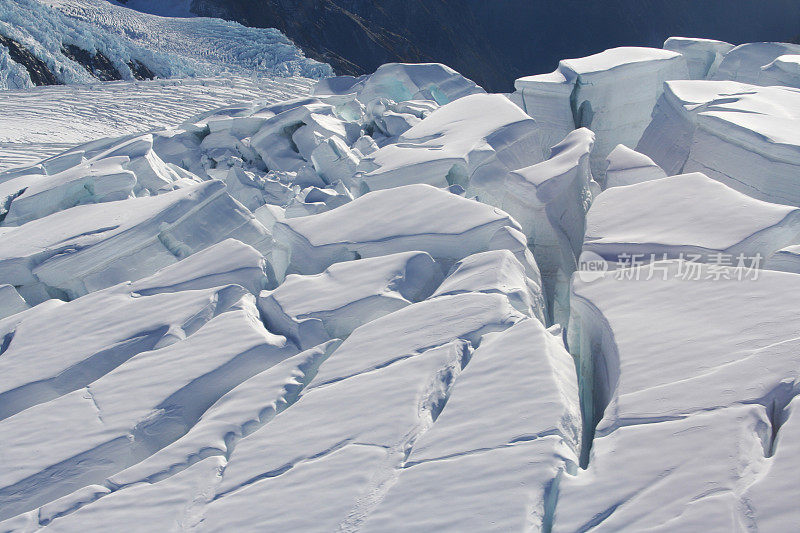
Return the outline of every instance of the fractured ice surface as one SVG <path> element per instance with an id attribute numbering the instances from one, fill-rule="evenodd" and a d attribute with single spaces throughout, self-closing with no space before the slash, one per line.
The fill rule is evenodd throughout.
<path id="1" fill-rule="evenodd" d="M 238 441 L 262 427 L 296 401 L 301 391 L 315 375 L 318 368 L 341 342 L 337 339 L 319 345 L 287 358 L 241 382 L 212 405 L 185 436 L 155 453 L 143 461 L 109 478 L 109 484 L 117 489 L 143 481 L 160 481 L 203 458 L 210 455 L 230 456 Z"/>
<path id="2" fill-rule="evenodd" d="M 303 190 L 292 199 L 287 206 L 285 212 L 285 216 L 289 218 L 299 216 L 311 215 L 330 210 L 345 204 L 353 199 L 348 189 L 340 182 L 338 188 L 321 188 L 312 186 Z"/>
<path id="3" fill-rule="evenodd" d="M 359 513 L 368 512 L 392 483 L 396 467 L 402 463 L 414 441 L 432 425 L 447 400 L 447 394 L 469 352 L 465 341 L 454 341 L 381 368 L 325 386 L 307 390 L 291 408 L 292 416 L 278 416 L 273 421 L 240 441 L 233 452 L 216 492 L 215 501 L 207 508 L 206 519 L 211 529 L 250 522 L 267 529 L 285 528 L 291 523 L 282 506 L 270 506 L 263 510 L 246 503 L 252 499 L 292 492 L 278 498 L 287 498 L 297 494 L 298 485 L 313 488 L 316 479 L 339 474 L 337 466 L 340 460 L 364 448 L 360 461 L 350 467 L 363 472 L 355 479 L 344 478 L 338 492 L 307 490 L 306 497 L 296 498 L 293 506 L 298 516 L 317 515 L 316 520 L 307 526 L 313 530 L 334 529 L 340 523 L 363 520 Z M 309 437 L 299 442 L 295 436 L 303 432 Z M 354 398 L 369 398 L 367 403 L 357 402 Z M 319 368 L 336 357 L 336 352 Z"/>
<path id="4" fill-rule="evenodd" d="M 620 262 L 630 265 L 660 259 L 681 257 L 704 262 L 718 262 L 721 255 L 727 255 L 728 266 L 736 266 L 736 257 L 742 255 L 747 259 L 747 266 L 757 257 L 764 259 L 787 245 L 800 243 L 800 209 L 761 201 L 747 196 L 699 173 L 690 173 L 606 190 L 597 197 L 587 215 L 584 251 L 593 252 L 612 264 Z"/>
<path id="5" fill-rule="evenodd" d="M 715 74 L 725 55 L 735 47 L 731 44 L 723 41 L 708 39 L 677 37 L 670 37 L 665 42 L 662 48 L 682 54 L 686 59 L 690 79 L 705 79 Z"/>
<path id="6" fill-rule="evenodd" d="M 788 55 L 800 54 L 800 45 L 796 44 L 772 42 L 762 42 L 760 43 L 748 43 L 740 45 L 727 52 L 715 74 L 709 79 L 720 80 L 728 80 L 757 85 L 770 85 L 767 79 L 763 79 L 763 69 L 781 56 Z"/>
<path id="7" fill-rule="evenodd" d="M 29 306 L 12 285 L 2 284 L 4 285 L 0 285 L 0 319 L 1 319 L 29 308 Z"/>
<path id="8" fill-rule="evenodd" d="M 258 320 L 254 297 L 237 286 L 135 298 L 121 285 L 39 313 L 32 309 L 11 331 L 12 341 L 1 362 L 7 369 L 3 395 L 4 417 L 0 424 L 9 446 L 0 491 L 5 502 L 3 518 L 28 510 L 89 483 L 101 483 L 104 477 L 140 461 L 186 432 L 213 402 L 237 383 L 296 352 L 284 338 L 268 333 Z M 93 312 L 116 318 L 116 324 L 103 321 L 103 327 L 91 335 L 76 329 L 70 317 L 77 313 L 92 328 L 97 328 L 99 321 L 86 320 Z M 40 321 L 46 321 L 54 335 L 61 329 L 62 341 L 46 350 L 36 332 Z M 83 470 L 82 462 L 97 463 L 95 468 Z M 123 306 L 116 313 L 110 305 Z M 87 345 L 87 339 L 94 339 L 95 346 Z"/>
<path id="9" fill-rule="evenodd" d="M 593 179 L 588 165 L 595 139 L 594 133 L 583 127 L 568 134 L 564 140 L 552 148 L 551 157 L 545 161 L 507 173 L 487 173 L 474 177 L 470 182 L 467 193 L 476 196 L 478 200 L 500 207 L 520 223 L 522 230 L 528 238 L 541 273 L 552 319 L 561 323 L 566 322 L 566 285 L 570 276 L 575 269 L 583 237 L 585 214 L 591 201 L 590 185 Z"/>
<path id="10" fill-rule="evenodd" d="M 524 264 L 515 257 L 512 251 L 505 249 L 500 249 L 478 253 L 467 257 L 453 265 L 451 271 L 432 296 L 473 292 L 498 293 L 506 295 L 513 306 L 521 312 L 529 316 L 538 318 L 541 322 L 545 323 L 545 300 L 541 285 L 541 277 L 530 278 Z"/>
<path id="11" fill-rule="evenodd" d="M 231 236 L 252 245 L 263 252 L 268 252 L 271 245 L 270 233 L 255 220 L 252 214 L 226 194 L 224 185 L 218 181 L 210 181 L 157 196 L 79 206 L 27 223 L 4 234 L 0 246 L 0 274 L 3 280 L 18 286 L 34 287 L 42 283 L 51 291 L 61 291 L 71 299 L 122 281 L 138 279 L 193 253 Z"/>
<path id="12" fill-rule="evenodd" d="M 173 128 L 92 141 L 27 167 L 0 173 L 0 384 L 0 531 L 104 531 L 116 529 L 220 531 L 780 531 L 800 519 L 793 499 L 797 465 L 800 253 L 797 189 L 796 88 L 762 86 L 768 78 L 791 85 L 796 54 L 782 44 L 739 47 L 701 39 L 670 38 L 663 49 L 622 48 L 563 63 L 554 74 L 521 78 L 515 95 L 490 95 L 443 65 L 386 65 L 373 75 L 325 79 L 310 98 L 290 85 L 280 103 L 272 93 L 194 116 Z M 639 268 L 591 271 L 580 252 L 611 261 L 634 255 Z M 758 83 L 672 79 L 754 75 Z M 694 262 L 652 261 L 650 256 L 690 257 Z"/>
<path id="13" fill-rule="evenodd" d="M 291 519 L 276 505 L 258 511 L 245 503 L 251 498 L 273 494 L 282 501 L 292 502 L 301 523 L 309 530 L 328 530 L 342 524 L 344 528 L 359 526 L 404 474 L 397 469 L 406 461 L 416 441 L 435 424 L 461 371 L 470 366 L 470 342 L 477 343 L 482 334 L 507 328 L 522 317 L 508 306 L 497 306 L 504 299 L 498 295 L 477 294 L 443 297 L 418 303 L 359 327 L 320 367 L 318 375 L 292 407 L 292 417 L 282 415 L 238 443 L 206 516 L 213 528 L 229 522 L 234 514 L 239 525 L 252 521 L 267 529 L 285 527 Z M 342 480 L 336 490 L 317 481 L 332 477 Z M 299 431 L 314 436 L 299 443 L 294 437 Z M 553 465 L 549 474 L 555 475 L 558 459 L 552 458 Z M 506 423 L 512 424 L 519 416 L 509 414 Z M 395 521 L 391 528 L 403 528 L 403 520 Z M 507 472 L 496 474 L 496 484 Z M 266 449 L 268 460 L 259 459 Z M 298 497 L 305 486 L 306 497 Z M 539 324 L 542 335 L 549 336 Z M 543 450 L 543 460 L 550 450 Z M 321 489 L 308 491 L 309 486 Z"/>
<path id="14" fill-rule="evenodd" d="M 784 496 L 792 493 L 795 481 L 793 474 L 798 454 L 798 437 L 800 437 L 800 423 L 798 416 L 800 401 L 796 395 L 788 404 L 783 403 L 776 407 L 781 407 L 782 411 L 773 410 L 771 422 L 780 424 L 779 430 L 773 440 L 770 452 L 771 459 L 760 479 L 747 488 L 742 497 L 745 506 L 758 517 L 757 524 L 763 531 L 779 531 L 789 524 L 797 523 L 800 518 L 800 512 L 797 507 L 789 504 Z"/>
<path id="15" fill-rule="evenodd" d="M 665 90 L 653 113 L 653 120 L 642 136 L 636 149 L 650 157 L 670 175 L 698 171 L 750 196 L 767 201 L 800 206 L 797 177 L 800 166 L 800 136 L 796 127 L 800 108 L 800 91 L 783 87 L 763 87 L 728 81 L 672 81 L 665 84 Z"/>
<path id="16" fill-rule="evenodd" d="M 608 188 L 633 184 L 666 177 L 666 173 L 647 156 L 620 144 L 608 155 L 603 188 Z"/>
<path id="17" fill-rule="evenodd" d="M 428 252 L 434 259 L 453 262 L 473 253 L 486 250 L 494 234 L 502 227 L 520 228 L 509 215 L 490 206 L 426 185 L 419 184 L 372 192 L 333 210 L 310 216 L 285 219 L 274 223 L 273 232 L 277 247 L 272 251 L 277 275 L 281 272 L 307 274 L 319 273 L 332 264 L 362 257 L 375 257 L 396 252 L 416 250 Z"/>
<path id="18" fill-rule="evenodd" d="M 277 289 L 262 292 L 257 302 L 269 330 L 287 336 L 302 348 L 313 346 L 331 338 L 346 337 L 358 326 L 426 298 L 436 289 L 443 277 L 442 269 L 426 252 L 405 252 L 333 264 L 321 274 L 304 276 L 292 274 Z"/>
<path id="19" fill-rule="evenodd" d="M 126 139 L 92 152 L 77 150 L 44 162 L 41 169 L 47 174 L 41 174 L 39 169 L 33 167 L 30 174 L 23 174 L 3 180 L 0 184 L 0 197 L 4 206 L 0 215 L 4 226 L 16 226 L 80 204 L 105 202 L 166 192 L 177 187 L 176 183 L 181 177 L 164 163 L 152 150 L 153 140 L 151 134 L 131 139 Z M 76 164 L 62 170 L 61 163 Z"/>
<path id="20" fill-rule="evenodd" d="M 764 267 L 773 270 L 791 272 L 800 274 L 800 245 L 792 245 L 777 251 L 766 260 Z"/>
<path id="21" fill-rule="evenodd" d="M 234 239 L 226 239 L 178 262 L 161 269 L 154 274 L 131 284 L 130 291 L 142 295 L 202 289 L 233 284 L 241 285 L 255 295 L 276 283 L 271 267 L 262 254 L 252 247 Z"/>
<path id="22" fill-rule="evenodd" d="M 436 63 L 405 64 L 392 63 L 382 65 L 372 74 L 355 78 L 348 76 L 330 78 L 320 81 L 313 93 L 320 96 L 354 94 L 364 105 L 377 98 L 387 98 L 395 101 L 420 100 L 432 100 L 442 105 L 467 95 L 486 92 L 484 90 L 449 67 Z"/>
<path id="23" fill-rule="evenodd" d="M 527 319 L 504 331 L 488 335 L 455 381 L 445 408 L 432 427 L 417 439 L 399 473 L 397 481 L 364 524 L 365 531 L 476 530 L 519 531 L 531 523 L 536 528 L 548 528 L 560 479 L 566 471 L 576 471 L 581 427 L 574 365 L 572 359 L 560 343 L 538 321 Z M 402 518 L 395 512 L 398 508 L 406 510 Z M 426 498 L 418 497 L 423 490 Z"/>
<path id="24" fill-rule="evenodd" d="M 604 172 L 603 161 L 617 144 L 634 146 L 650 121 L 650 114 L 663 89 L 663 81 L 688 78 L 686 59 L 679 53 L 667 50 L 635 47 L 620 47 L 582 58 L 562 60 L 554 73 L 520 78 L 514 83 L 524 110 L 541 124 L 552 146 L 574 128 L 588 127 L 597 135 L 597 144 L 591 158 L 592 172 L 600 178 Z"/>
<path id="25" fill-rule="evenodd" d="M 0 364 L 3 368 L 0 395 L 3 399 L 0 418 L 5 418 L 24 409 L 84 386 L 138 353 L 182 338 L 194 331 L 206 321 L 231 305 L 230 299 L 240 297 L 244 289 L 234 287 L 140 297 L 131 294 L 124 284 L 91 294 L 66 304 L 57 300 L 51 300 L 5 319 L 0 325 L 4 341 L 3 355 Z M 46 338 L 39 334 L 44 328 L 49 332 Z M 36 365 L 29 364 L 35 356 Z"/>
<path id="26" fill-rule="evenodd" d="M 394 362 L 410 357 L 433 346 L 439 346 L 459 338 L 477 345 L 485 333 L 504 330 L 525 317 L 511 305 L 507 298 L 499 294 L 466 293 L 435 298 L 411 305 L 368 323 L 356 329 L 315 377 L 312 387 L 340 381 L 349 377 L 383 367 Z"/>
<path id="27" fill-rule="evenodd" d="M 701 267 L 699 279 L 682 279 L 679 275 L 686 263 L 667 262 L 668 277 L 620 279 L 609 273 L 595 280 L 573 280 L 572 315 L 569 332 L 570 350 L 580 359 L 584 414 L 598 424 L 590 454 L 584 456 L 588 469 L 562 481 L 554 530 L 572 531 L 590 527 L 602 530 L 661 528 L 694 529 L 705 523 L 724 529 L 756 525 L 772 517 L 749 504 L 744 494 L 758 487 L 763 474 L 775 468 L 771 458 L 781 452 L 781 431 L 786 415 L 784 411 L 797 394 L 797 311 L 790 295 L 800 280 L 795 274 L 761 271 L 756 279 L 737 279 L 735 269 L 725 269 L 730 278 L 717 278 L 709 265 Z M 775 492 L 772 497 L 779 501 L 789 495 Z"/>
<path id="28" fill-rule="evenodd" d="M 456 184 L 466 187 L 471 180 L 479 180 L 486 176 L 500 174 L 538 162 L 545 158 L 550 146 L 542 143 L 539 125 L 502 95 L 476 94 L 462 98 L 440 108 L 402 134 L 395 143 L 390 144 L 365 157 L 359 168 L 363 173 L 357 180 L 362 192 L 388 188 L 415 183 L 424 183 L 440 187 Z"/>
<path id="29" fill-rule="evenodd" d="M 762 67 L 759 79 L 761 85 L 779 85 L 791 87 L 800 88 L 800 49 L 794 54 L 780 56 L 770 63 Z"/>

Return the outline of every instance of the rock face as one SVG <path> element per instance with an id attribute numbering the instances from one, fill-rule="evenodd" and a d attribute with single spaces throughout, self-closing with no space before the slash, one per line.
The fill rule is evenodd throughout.
<path id="1" fill-rule="evenodd" d="M 736 43 L 781 39 L 788 40 L 796 36 L 800 22 L 800 8 L 791 0 L 780 0 L 758 5 L 741 1 L 733 8 L 722 0 L 715 0 L 699 5 L 691 0 L 676 0 L 668 5 L 658 1 L 616 0 L 562 4 L 542 1 L 514 0 L 499 2 L 470 2 L 468 7 L 446 0 L 384 1 L 380 3 L 352 0 L 296 1 L 288 3 L 277 0 L 193 0 L 190 7 L 194 13 L 239 21 L 248 26 L 279 29 L 302 48 L 309 56 L 332 65 L 337 73 L 355 75 L 370 73 L 385 62 L 441 62 L 449 65 L 491 92 L 510 92 L 514 79 L 533 73 L 550 71 L 561 58 L 585 56 L 604 49 L 638 43 L 644 46 L 659 47 L 670 35 L 701 35 Z M 140 2 L 134 8 L 169 16 L 170 6 L 153 2 Z M 573 10 L 579 10 L 581 22 L 577 28 Z"/>
<path id="2" fill-rule="evenodd" d="M 766 61 L 759 72 L 792 77 L 792 56 L 782 47 L 731 48 L 722 42 L 670 38 L 663 49 L 625 48 L 562 62 L 556 73 L 521 79 L 515 95 L 490 94 L 449 67 L 434 63 L 385 65 L 370 75 L 284 85 L 286 99 L 270 94 L 196 115 L 173 127 L 96 140 L 0 175 L 0 531 L 186 530 L 207 531 L 781 531 L 799 520 L 794 490 L 798 450 L 800 213 L 796 201 L 796 88 L 698 78 L 751 75 L 751 64 Z"/>
<path id="3" fill-rule="evenodd" d="M 0 35 L 0 45 L 6 48 L 9 58 L 15 63 L 23 67 L 27 72 L 31 82 L 35 85 L 55 85 L 60 82 L 55 75 L 50 71 L 45 63 L 39 59 L 20 43 L 7 37 Z"/>

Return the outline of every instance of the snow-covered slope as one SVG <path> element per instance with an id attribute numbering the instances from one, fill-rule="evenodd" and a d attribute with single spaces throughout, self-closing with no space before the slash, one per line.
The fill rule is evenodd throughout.
<path id="1" fill-rule="evenodd" d="M 95 28 L 99 28 L 120 39 L 127 39 L 137 45 L 147 49 L 164 51 L 181 58 L 193 65 L 198 72 L 208 75 L 216 72 L 247 73 L 255 75 L 300 76 L 318 78 L 331 75 L 333 71 L 328 65 L 309 59 L 285 36 L 275 29 L 248 28 L 240 24 L 211 18 L 190 18 L 154 16 L 110 3 L 105 0 L 39 0 L 71 18 L 86 23 Z"/>
<path id="2" fill-rule="evenodd" d="M 94 83 L 86 85 L 39 87 L 33 89 L 0 91 L 0 171 L 27 164 L 55 155 L 73 146 L 100 138 L 143 132 L 153 129 L 174 126 L 195 115 L 218 107 L 259 100 L 274 102 L 307 94 L 314 82 L 305 78 L 258 79 L 235 77 Z"/>
<path id="3" fill-rule="evenodd" d="M 223 73 L 251 76 L 301 76 L 318 78 L 330 75 L 332 71 L 328 65 L 307 59 L 297 47 L 276 29 L 250 29 L 238 24 L 210 18 L 187 19 L 160 17 L 141 13 L 100 0 L 1 0 L 0 5 L 0 89 L 12 89 L 43 85 L 85 83 L 97 80 L 124 80 L 217 75 Z"/>
<path id="4" fill-rule="evenodd" d="M 442 64 L 389 64 L 371 76 L 326 78 L 309 90 L 308 79 L 127 82 L 8 93 L 19 111 L 30 97 L 30 117 L 70 117 L 70 109 L 42 112 L 49 99 L 71 92 L 76 101 L 95 95 L 100 125 L 84 114 L 75 127 L 121 136 L 92 140 L 30 165 L 0 173 L 0 531 L 180 530 L 184 531 L 786 531 L 798 520 L 793 474 L 800 464 L 797 441 L 800 211 L 796 197 L 796 89 L 696 78 L 749 69 L 735 66 L 725 43 L 673 38 L 665 50 L 619 49 L 562 64 L 557 73 L 520 81 L 516 95 L 489 94 Z M 14 129 L 25 140 L 23 118 Z M 229 106 L 202 111 L 229 98 Z M 159 105 L 158 93 L 175 91 Z"/>

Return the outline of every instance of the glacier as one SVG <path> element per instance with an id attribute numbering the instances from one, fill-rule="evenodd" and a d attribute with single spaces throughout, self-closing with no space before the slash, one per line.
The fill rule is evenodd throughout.
<path id="1" fill-rule="evenodd" d="M 776 203 L 800 205 L 800 199 L 794 186 L 800 145 L 795 126 L 800 95 L 796 89 L 779 86 L 764 87 L 735 81 L 669 81 L 656 106 L 653 119 L 637 143 L 636 150 L 650 157 L 669 174 L 699 171 L 753 197 Z"/>
<path id="2" fill-rule="evenodd" d="M 588 468 L 563 482 L 553 530 L 573 531 L 593 527 L 599 530 L 658 528 L 734 530 L 756 526 L 772 532 L 793 521 L 794 506 L 777 503 L 789 493 L 772 492 L 768 504 L 763 497 L 767 486 L 785 483 L 774 459 L 792 451 L 780 448 L 793 428 L 790 407 L 796 394 L 794 379 L 797 335 L 794 306 L 781 297 L 799 280 L 789 273 L 762 271 L 757 280 L 737 282 L 733 268 L 721 267 L 732 277 L 715 282 L 711 265 L 702 265 L 702 275 L 698 281 L 685 281 L 679 277 L 619 278 L 608 273 L 589 281 L 574 280 L 569 346 L 582 365 L 584 420 L 591 416 L 587 434 L 594 434 L 594 443 L 583 459 Z M 661 264 L 670 273 L 687 265 L 680 261 Z M 642 328 L 645 323 L 658 323 L 658 328 Z"/>
<path id="3" fill-rule="evenodd" d="M 670 37 L 661 48 L 623 47 L 561 62 L 556 72 L 520 77 L 512 94 L 491 94 L 446 65 L 392 63 L 362 77 L 334 76 L 327 66 L 309 62 L 279 34 L 199 17 L 181 19 L 135 13 L 117 3 L 94 0 L 48 0 L 35 7 L 61 27 L 90 29 L 97 44 L 124 42 L 128 52 L 158 48 L 194 66 L 221 35 L 232 39 L 202 70 L 172 79 L 100 81 L 83 77 L 80 84 L 0 90 L 0 531 L 164 531 L 787 531 L 799 520 L 792 473 L 798 464 L 798 315 L 794 291 L 800 288 L 800 220 L 796 46 L 780 43 L 734 44 L 686 37 Z M 24 79 L 24 73 L 0 49 L 1 79 Z M 162 15 L 186 14 L 181 1 Z M 39 50 L 21 32 L 10 37 Z"/>
<path id="4" fill-rule="evenodd" d="M 655 259 L 674 259 L 691 256 L 694 261 L 706 262 L 718 260 L 721 256 L 751 258 L 760 257 L 765 259 L 779 250 L 800 240 L 800 210 L 792 207 L 768 203 L 749 197 L 699 173 L 667 177 L 637 184 L 609 189 L 597 196 L 587 217 L 585 235 L 582 250 L 601 257 L 613 265 L 647 262 Z"/>
<path id="5" fill-rule="evenodd" d="M 0 63 L 0 89 L 30 87 L 34 85 L 85 83 L 98 79 L 124 80 L 237 74 L 241 76 L 300 76 L 318 78 L 332 75 L 332 69 L 326 64 L 309 59 L 284 35 L 273 29 L 251 29 L 238 24 L 217 19 L 197 18 L 188 19 L 163 17 L 142 13 L 101 0 L 3 0 L 0 6 Z M 13 46 L 31 57 L 21 65 L 11 57 Z M 40 80 L 31 72 L 36 63 L 51 77 Z"/>

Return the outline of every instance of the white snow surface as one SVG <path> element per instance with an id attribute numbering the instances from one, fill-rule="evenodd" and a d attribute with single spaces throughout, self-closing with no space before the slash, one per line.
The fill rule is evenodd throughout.
<path id="1" fill-rule="evenodd" d="M 607 163 L 603 188 L 609 188 L 638 183 L 666 177 L 666 173 L 647 156 L 620 144 L 611 151 L 606 160 Z"/>
<path id="2" fill-rule="evenodd" d="M 796 44 L 771 42 L 748 43 L 738 46 L 726 53 L 716 72 L 708 79 L 723 80 L 729 80 L 758 85 L 770 85 L 768 78 L 763 78 L 763 69 L 780 57 L 786 55 L 793 55 L 800 54 L 800 45 Z"/>
<path id="3" fill-rule="evenodd" d="M 306 78 L 174 80 L 121 82 L 9 92 L 0 113 L 28 166 L 0 173 L 0 532 L 141 530 L 146 531 L 784 531 L 798 520 L 794 474 L 800 464 L 798 409 L 800 246 L 797 182 L 797 88 L 699 78 L 749 75 L 750 64 L 790 85 L 794 58 L 787 47 L 736 47 L 702 39 L 671 38 L 662 49 L 622 48 L 563 63 L 556 73 L 522 78 L 515 95 L 490 95 L 444 65 L 384 65 L 373 76 L 329 78 L 312 87 Z M 156 18 L 112 19 L 120 6 L 64 0 L 58 8 L 113 29 Z M 35 163 L 37 150 L 54 150 L 47 133 L 70 148 Z M 146 28 L 191 28 L 203 18 Z M 622 256 L 637 256 L 636 267 L 616 264 Z"/>
<path id="4" fill-rule="evenodd" d="M 382 189 L 413 183 L 425 183 L 439 187 L 457 184 L 466 188 L 474 181 L 479 181 L 544 160 L 551 146 L 542 144 L 538 124 L 501 95 L 473 94 L 445 105 L 400 135 L 394 143 L 389 144 L 365 157 L 359 168 L 364 172 L 356 178 L 360 192 Z"/>
<path id="5" fill-rule="evenodd" d="M 158 16 L 144 13 L 103 0 L 40 0 L 70 18 L 87 23 L 94 28 L 99 28 L 118 38 L 128 39 L 137 45 L 150 50 L 160 50 L 182 59 L 194 67 L 196 72 L 209 74 L 230 73 L 279 76 L 302 76 L 316 78 L 330 76 L 333 72 L 329 65 L 309 59 L 281 32 L 273 28 L 249 28 L 237 23 L 218 19 L 197 17 L 193 18 Z"/>
<path id="6" fill-rule="evenodd" d="M 767 259 L 765 267 L 774 270 L 796 273 L 800 274 L 800 245 L 792 245 L 777 251 Z"/>
<path id="7" fill-rule="evenodd" d="M 32 164 L 44 158 L 54 156 L 73 146 L 106 137 L 145 132 L 151 129 L 173 127 L 199 113 L 225 106 L 261 99 L 268 102 L 275 102 L 307 94 L 313 84 L 312 80 L 300 78 L 255 79 L 238 77 L 93 83 L 85 85 L 38 87 L 25 90 L 0 91 L 0 173 L 11 168 Z"/>
<path id="8" fill-rule="evenodd" d="M 796 508 L 788 503 L 786 493 L 768 491 L 787 482 L 787 473 L 780 468 L 795 449 L 791 439 L 796 426 L 792 408 L 796 390 L 798 322 L 790 291 L 800 282 L 797 275 L 763 271 L 756 279 L 738 280 L 730 269 L 730 279 L 715 280 L 710 266 L 703 266 L 699 280 L 685 280 L 673 275 L 685 264 L 666 263 L 670 276 L 619 278 L 610 273 L 589 281 L 574 280 L 569 345 L 580 361 L 582 377 L 593 381 L 584 385 L 584 416 L 591 412 L 597 427 L 590 455 L 583 457 L 589 468 L 562 482 L 553 531 L 574 531 L 593 526 L 598 531 L 656 528 L 731 530 L 756 524 L 768 531 L 780 531 L 780 525 L 796 521 Z"/>
<path id="9" fill-rule="evenodd" d="M 637 150 L 649 156 L 670 175 L 680 173 L 699 171 L 753 197 L 772 202 L 800 206 L 800 194 L 797 187 L 797 170 L 800 165 L 800 130 L 796 127 L 800 112 L 800 89 L 777 86 L 764 87 L 731 81 L 673 81 L 665 84 L 665 91 L 653 112 L 653 119 L 638 143 Z"/>
<path id="10" fill-rule="evenodd" d="M 637 262 L 646 262 L 650 260 L 694 256 L 696 261 L 712 261 L 721 255 L 766 258 L 786 246 L 800 241 L 800 209 L 756 200 L 699 173 L 693 173 L 663 178 L 633 185 L 608 189 L 596 198 L 588 214 L 583 249 L 598 255 L 611 263 L 622 263 L 636 255 Z"/>

